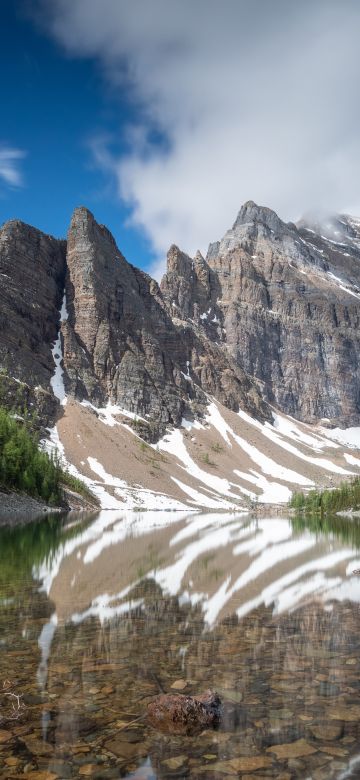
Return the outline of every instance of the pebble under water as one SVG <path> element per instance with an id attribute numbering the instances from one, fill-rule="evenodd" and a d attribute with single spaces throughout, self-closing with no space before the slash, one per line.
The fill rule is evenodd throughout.
<path id="1" fill-rule="evenodd" d="M 51 518 L 12 529 L 0 528 L 0 777 L 50 780 L 87 777 L 140 779 L 181 778 L 262 780 L 266 778 L 328 780 L 360 777 L 360 575 L 360 525 L 354 519 L 299 520 L 282 517 L 254 519 L 246 515 L 149 512 L 102 512 L 87 516 Z M 190 736 L 164 734 L 152 727 L 146 717 L 148 704 L 161 693 L 199 695 L 210 689 L 219 693 L 223 707 L 220 725 Z M 9 691 L 21 697 L 23 708 L 15 712 Z"/>

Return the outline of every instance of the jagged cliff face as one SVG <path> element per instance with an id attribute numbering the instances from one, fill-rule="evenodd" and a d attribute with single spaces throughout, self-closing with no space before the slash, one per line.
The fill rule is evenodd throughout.
<path id="1" fill-rule="evenodd" d="M 194 263 L 172 248 L 169 258 L 168 269 L 161 286 L 164 296 L 180 312 L 198 322 L 211 339 L 217 339 L 236 362 L 256 383 L 264 399 L 286 413 L 306 422 L 315 422 L 322 418 L 345 425 L 358 424 L 360 415 L 359 323 L 360 297 L 360 221 L 347 217 L 333 218 L 325 227 L 304 221 L 298 226 L 283 223 L 274 212 L 250 202 L 242 207 L 234 224 L 221 241 L 210 245 L 206 260 L 198 258 Z M 180 293 L 186 289 L 185 304 Z M 200 283 L 198 268 L 205 283 Z"/>
<path id="2" fill-rule="evenodd" d="M 17 220 L 13 220 L 4 224 L 0 231 L 0 367 L 5 373 L 1 387 L 5 402 L 8 395 L 13 404 L 16 397 L 20 405 L 34 403 L 45 420 L 55 415 L 57 405 L 50 384 L 54 369 L 54 361 L 51 347 L 56 339 L 60 321 L 59 312 L 65 275 L 66 253 L 66 243 L 55 239 Z"/>
<path id="3" fill-rule="evenodd" d="M 78 398 L 89 400 L 100 406 L 106 404 L 107 400 L 149 420 L 150 433 L 154 438 L 169 424 L 180 425 L 182 417 L 196 414 L 208 403 L 206 392 L 214 395 L 232 408 L 237 408 L 241 403 L 249 410 L 263 417 L 270 415 L 258 392 L 232 357 L 206 338 L 205 334 L 183 316 L 181 321 L 171 316 L 171 308 L 166 305 L 157 283 L 144 273 L 130 265 L 121 254 L 108 230 L 98 225 L 86 209 L 76 209 L 68 233 L 67 254 L 66 299 L 68 318 L 62 326 L 66 391 Z"/>
<path id="4" fill-rule="evenodd" d="M 57 416 L 56 382 L 52 380 L 56 352 L 62 368 L 66 394 L 102 407 L 109 401 L 145 419 L 142 434 L 155 441 L 169 425 L 179 426 L 183 417 L 192 419 L 202 414 L 211 396 L 235 412 L 240 407 L 258 420 L 272 420 L 270 405 L 303 421 L 316 422 L 323 418 L 342 426 L 360 423 L 359 313 L 360 309 L 360 221 L 349 217 L 335 217 L 323 225 L 308 219 L 296 225 L 283 223 L 274 212 L 250 202 L 242 207 L 234 224 L 221 241 L 211 244 L 205 259 L 199 251 L 193 259 L 174 246 L 169 250 L 167 271 L 160 286 L 146 274 L 130 265 L 119 251 L 109 231 L 97 223 L 86 208 L 75 209 L 66 241 L 58 241 L 18 221 L 7 222 L 0 231 L 1 308 L 0 313 L 0 361 L 10 377 L 25 383 L 40 410 L 46 408 L 46 419 Z M 64 298 L 61 331 L 57 349 L 61 305 Z"/>

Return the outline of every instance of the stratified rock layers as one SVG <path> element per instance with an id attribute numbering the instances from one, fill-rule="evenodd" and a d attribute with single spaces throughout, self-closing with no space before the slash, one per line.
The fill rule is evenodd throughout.
<path id="1" fill-rule="evenodd" d="M 79 207 L 73 214 L 67 241 L 58 241 L 18 221 L 7 222 L 0 231 L 0 363 L 11 381 L 25 382 L 33 394 L 52 400 L 53 419 L 58 406 L 49 383 L 54 370 L 53 347 L 58 334 L 60 308 L 65 288 L 68 318 L 60 324 L 65 388 L 68 394 L 102 407 L 109 401 L 145 419 L 145 436 L 154 440 L 170 425 L 180 426 L 182 418 L 200 416 L 211 395 L 233 411 L 241 408 L 256 418 L 272 420 L 269 404 L 305 422 L 315 422 L 324 417 L 341 425 L 360 424 L 359 314 L 360 310 L 360 221 L 349 217 L 335 217 L 324 226 L 304 220 L 297 226 L 283 223 L 273 211 L 249 202 L 242 207 L 233 226 L 220 241 L 210 245 L 206 260 L 199 251 L 193 259 L 174 246 L 169 250 L 167 271 L 160 286 L 146 274 L 125 261 L 107 228 L 97 224 L 89 210 Z M 40 409 L 47 407 L 46 419 L 52 416 L 44 400 Z"/>
<path id="2" fill-rule="evenodd" d="M 57 240 L 17 220 L 13 220 L 4 224 L 0 231 L 0 366 L 3 374 L 0 388 L 2 404 L 15 405 L 34 404 L 45 421 L 56 414 L 56 402 L 50 386 L 50 381 L 54 371 L 54 362 L 51 349 L 56 339 L 60 320 L 59 313 L 65 276 L 66 254 L 66 242 Z"/>
<path id="3" fill-rule="evenodd" d="M 207 284 L 207 300 L 198 294 L 197 264 L 189 266 L 181 253 L 174 261 L 174 250 L 170 253 L 168 270 L 160 286 L 168 301 L 173 300 L 179 311 L 200 322 L 208 336 L 222 341 L 227 352 L 257 384 L 264 399 L 286 413 L 306 422 L 314 422 L 322 418 L 345 425 L 359 424 L 360 415 L 359 323 L 360 303 L 360 227 L 356 220 L 343 217 L 337 221 L 344 235 L 331 231 L 332 238 L 315 234 L 302 223 L 301 228 L 282 222 L 274 212 L 250 202 L 243 206 L 233 227 L 220 242 L 210 245 L 206 261 L 201 262 L 201 273 Z M 185 287 L 182 274 L 188 279 L 195 276 L 197 280 L 187 287 L 184 305 L 179 294 Z"/>
<path id="4" fill-rule="evenodd" d="M 59 312 L 65 275 L 65 242 L 56 240 L 21 222 L 13 220 L 6 223 L 0 230 L 0 355 L 1 365 L 26 382 L 31 378 L 33 382 L 49 384 L 54 368 L 50 345 L 55 342 L 59 325 Z"/>
<path id="5" fill-rule="evenodd" d="M 103 405 L 108 400 L 150 420 L 156 435 L 169 424 L 179 425 L 183 416 L 196 413 L 207 404 L 206 392 L 214 395 L 232 408 L 243 404 L 249 411 L 267 417 L 268 413 L 256 389 L 231 357 L 190 322 L 171 317 L 171 308 L 166 305 L 157 283 L 146 274 L 130 265 L 121 254 L 108 230 L 97 224 L 89 211 L 82 208 L 75 210 L 68 235 L 66 297 L 69 316 L 67 322 L 63 324 L 65 381 L 68 392 L 78 397 Z"/>

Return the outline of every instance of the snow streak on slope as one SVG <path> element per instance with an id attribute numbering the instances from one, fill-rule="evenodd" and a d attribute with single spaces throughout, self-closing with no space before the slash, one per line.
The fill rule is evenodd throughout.
<path id="1" fill-rule="evenodd" d="M 347 476 L 350 472 L 327 459 L 314 457 L 304 453 L 277 434 L 273 427 L 266 423 L 263 425 L 244 412 L 239 412 L 240 416 L 249 423 L 256 426 L 261 431 L 263 435 L 271 440 L 276 444 L 299 458 L 319 467 L 327 471 Z M 293 424 L 292 430 L 289 424 L 289 418 L 285 418 L 280 415 L 274 415 L 274 419 L 278 431 L 290 430 L 294 433 L 296 429 Z M 330 446 L 328 442 L 323 441 L 322 446 Z M 307 444 L 303 437 L 302 442 Z M 289 436 L 288 432 L 286 435 Z"/>
<path id="2" fill-rule="evenodd" d="M 276 479 L 281 479 L 291 484 L 310 486 L 314 483 L 300 474 L 283 467 L 265 455 L 243 438 L 236 434 L 222 416 L 218 405 L 211 403 L 208 408 L 208 412 L 205 418 L 208 424 L 217 430 L 229 447 L 232 447 L 231 437 L 264 473 Z M 187 451 L 183 435 L 180 430 L 173 430 L 159 441 L 158 448 L 175 456 L 182 464 L 187 473 L 210 488 L 213 493 L 219 493 L 231 499 L 238 499 L 239 495 L 232 488 L 254 499 L 255 494 L 239 484 L 217 476 L 198 466 Z M 248 481 L 258 486 L 262 491 L 261 500 L 266 503 L 279 503 L 288 501 L 292 492 L 286 487 L 276 482 L 271 482 L 264 476 L 251 469 L 248 475 L 243 475 L 235 469 L 233 473 L 241 476 Z M 211 506 L 208 502 L 205 506 Z"/>
<path id="3" fill-rule="evenodd" d="M 231 492 L 229 480 L 214 475 L 199 467 L 191 457 L 186 448 L 182 432 L 178 429 L 174 429 L 162 439 L 158 444 L 159 449 L 171 454 L 180 460 L 183 464 L 184 469 L 196 479 L 209 487 L 214 492 L 232 498 L 238 498 L 236 494 Z"/>
<path id="4" fill-rule="evenodd" d="M 341 290 L 354 297 L 358 299 L 360 299 L 360 294 L 351 289 L 350 287 L 345 285 L 344 280 L 329 271 L 328 276 L 338 285 Z"/>
<path id="5" fill-rule="evenodd" d="M 328 437 L 341 444 L 346 447 L 354 448 L 355 449 L 360 450 L 360 427 L 349 427 L 351 428 L 343 429 L 338 428 L 330 429 L 323 429 L 323 433 Z"/>
<path id="6" fill-rule="evenodd" d="M 148 510 L 167 509 L 172 509 L 185 510 L 185 505 L 175 501 L 167 496 L 144 489 L 139 486 L 135 491 L 124 481 L 107 473 L 102 465 L 94 458 L 88 456 L 88 460 L 91 470 L 101 478 L 106 486 L 115 488 L 115 494 L 121 498 L 122 502 L 120 506 L 124 508 L 132 509 L 137 506 L 142 506 Z"/>
<path id="7" fill-rule="evenodd" d="M 62 363 L 63 359 L 61 337 L 61 322 L 68 320 L 68 314 L 66 306 L 66 294 L 64 290 L 62 305 L 59 313 L 60 317 L 60 326 L 57 338 L 52 349 L 52 353 L 55 365 L 55 370 L 50 382 L 55 397 L 59 400 L 61 405 L 66 406 L 67 400 L 64 384 Z"/>
<path id="8" fill-rule="evenodd" d="M 92 471 L 100 477 L 100 481 L 88 477 L 73 464 L 66 459 L 64 446 L 60 439 L 57 426 L 48 430 L 49 438 L 41 443 L 49 453 L 56 452 L 60 458 L 61 465 L 73 476 L 83 481 L 100 502 L 100 508 L 107 510 L 125 509 L 132 510 L 138 508 L 150 510 L 184 510 L 189 508 L 184 504 L 167 495 L 144 489 L 140 485 L 136 490 L 125 482 L 107 473 L 102 465 L 94 458 L 88 457 L 88 462 Z M 114 487 L 115 491 L 111 492 Z"/>
<path id="9" fill-rule="evenodd" d="M 71 463 L 70 472 L 81 478 L 98 497 L 103 509 L 132 508 L 182 510 L 186 507 L 216 509 L 248 509 L 249 502 L 286 503 L 294 490 L 309 490 L 315 485 L 323 487 L 335 486 L 339 481 L 359 472 L 360 464 L 353 449 L 360 440 L 358 429 L 343 431 L 308 426 L 278 413 L 273 414 L 274 424 L 260 422 L 241 410 L 236 414 L 210 399 L 207 410 L 202 421 L 183 420 L 181 428 L 168 430 L 157 444 L 148 445 L 131 426 L 132 413 L 112 404 L 99 409 L 86 402 L 69 401 L 56 428 L 50 432 L 52 442 Z"/>
<path id="10" fill-rule="evenodd" d="M 113 427 L 116 425 L 121 424 L 119 420 L 115 418 L 119 416 L 128 418 L 132 420 L 138 420 L 146 423 L 147 421 L 142 417 L 126 410 L 121 406 L 113 404 L 109 401 L 106 407 L 97 407 L 85 400 L 80 403 L 85 407 L 89 408 L 95 411 L 101 421 L 108 426 Z"/>

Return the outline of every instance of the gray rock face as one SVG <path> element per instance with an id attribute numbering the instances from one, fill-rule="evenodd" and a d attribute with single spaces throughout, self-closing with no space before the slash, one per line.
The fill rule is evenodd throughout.
<path id="1" fill-rule="evenodd" d="M 68 319 L 62 326 L 64 349 L 65 384 L 68 392 L 82 399 L 87 399 L 100 406 L 110 401 L 150 420 L 151 435 L 155 438 L 169 424 L 180 425 L 182 417 L 198 413 L 209 402 L 205 393 L 213 394 L 234 409 L 241 403 L 250 411 L 268 417 L 269 413 L 258 392 L 237 364 L 188 319 L 187 301 L 194 285 L 199 299 L 206 301 L 211 293 L 209 273 L 204 259 L 198 256 L 192 265 L 188 258 L 173 247 L 169 254 L 173 283 L 175 287 L 178 265 L 181 270 L 181 283 L 175 299 L 166 304 L 157 283 L 144 273 L 130 265 L 121 254 L 107 229 L 97 224 L 88 210 L 81 208 L 74 212 L 68 236 L 66 291 Z M 173 315 L 181 313 L 181 320 Z"/>
<path id="2" fill-rule="evenodd" d="M 221 241 L 210 245 L 206 261 L 212 290 L 216 290 L 216 316 L 221 326 L 221 336 L 225 349 L 256 383 L 265 399 L 283 411 L 306 422 L 313 422 L 322 418 L 345 425 L 359 424 L 360 416 L 359 320 L 360 308 L 360 221 L 341 216 L 333 220 L 331 240 L 321 233 L 321 226 L 308 227 L 304 221 L 298 226 L 283 223 L 274 212 L 250 202 L 242 207 L 234 224 Z M 160 286 L 169 300 L 172 295 L 170 271 Z M 191 302 L 187 299 L 187 311 L 196 309 L 198 299 L 195 286 Z M 215 297 L 209 294 L 209 304 L 213 303 Z M 202 299 L 201 304 L 204 309 L 208 303 Z M 178 289 L 184 285 L 178 280 Z"/>
<path id="3" fill-rule="evenodd" d="M 0 367 L 8 375 L 7 386 L 12 383 L 14 390 L 19 390 L 20 402 L 36 403 L 43 418 L 49 417 L 56 407 L 50 387 L 50 379 L 55 369 L 51 349 L 56 339 L 59 326 L 59 310 L 61 303 L 61 290 L 64 283 L 66 255 L 65 242 L 57 240 L 19 221 L 13 220 L 4 224 L 0 231 Z M 25 392 L 25 388 L 37 388 L 34 399 L 30 401 L 31 393 Z M 6 403 L 7 394 L 4 390 L 2 401 Z"/>
<path id="4" fill-rule="evenodd" d="M 333 217 L 324 224 L 305 219 L 297 226 L 285 223 L 272 211 L 249 202 L 242 207 L 234 223 L 223 239 L 210 245 L 206 260 L 199 251 L 192 259 L 175 246 L 170 247 L 167 270 L 160 287 L 148 275 L 129 264 L 118 249 L 111 234 L 84 208 L 75 209 L 66 243 L 52 238 L 18 221 L 6 223 L 0 231 L 0 365 L 8 372 L 3 397 L 14 396 L 13 385 L 23 381 L 21 392 L 28 402 L 35 403 L 45 421 L 54 418 L 57 406 L 50 383 L 54 370 L 52 348 L 59 330 L 59 312 L 65 287 L 68 318 L 61 325 L 65 391 L 81 400 L 86 399 L 99 406 L 110 401 L 146 419 L 143 435 L 154 440 L 171 424 L 179 426 L 182 418 L 201 414 L 212 396 L 234 411 L 241 407 L 255 417 L 271 420 L 270 404 L 303 421 L 314 422 L 324 417 L 337 424 L 351 425 L 360 423 L 360 355 L 359 330 L 360 302 L 360 221 L 348 216 Z"/>
<path id="5" fill-rule="evenodd" d="M 167 271 L 160 285 L 161 292 L 169 307 L 173 318 L 179 318 L 193 324 L 202 326 L 202 331 L 214 342 L 223 342 L 223 337 L 220 319 L 222 315 L 217 303 L 221 291 L 217 276 L 199 251 L 192 260 L 177 247 L 173 245 L 168 252 L 167 261 Z"/>

